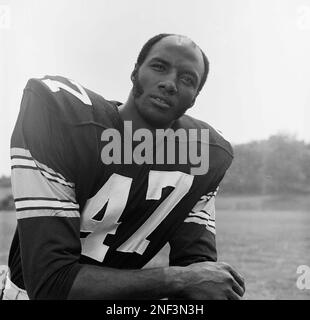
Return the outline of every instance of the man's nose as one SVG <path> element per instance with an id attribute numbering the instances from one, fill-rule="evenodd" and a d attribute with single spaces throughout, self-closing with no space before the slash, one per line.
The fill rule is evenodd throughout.
<path id="1" fill-rule="evenodd" d="M 165 90 L 166 92 L 170 94 L 174 94 L 178 91 L 176 83 L 176 77 L 173 75 L 170 76 L 170 77 L 164 80 L 163 80 L 159 83 L 159 87 L 161 90 Z"/>

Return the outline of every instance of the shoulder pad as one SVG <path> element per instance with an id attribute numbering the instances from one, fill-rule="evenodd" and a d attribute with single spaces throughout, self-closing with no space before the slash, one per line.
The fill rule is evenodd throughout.
<path id="1" fill-rule="evenodd" d="M 73 124 L 77 124 L 94 120 L 94 109 L 100 107 L 109 103 L 104 98 L 96 93 L 85 88 L 75 81 L 61 76 L 45 76 L 44 78 L 36 79 L 34 78 L 29 80 L 26 86 L 25 90 L 30 90 L 41 99 L 48 113 L 59 118 L 63 121 Z"/>
<path id="2" fill-rule="evenodd" d="M 213 128 L 212 126 L 205 122 L 194 118 L 188 115 L 183 115 L 178 121 L 179 125 L 183 128 L 188 129 L 194 128 L 201 129 L 208 129 L 209 131 L 209 141 L 210 145 L 214 145 L 219 147 L 223 149 L 233 157 L 233 149 L 229 141 L 226 140 L 221 132 Z"/>

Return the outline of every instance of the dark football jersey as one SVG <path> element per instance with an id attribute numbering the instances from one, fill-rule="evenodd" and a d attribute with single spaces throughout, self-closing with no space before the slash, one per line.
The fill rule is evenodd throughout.
<path id="1" fill-rule="evenodd" d="M 26 289 L 30 298 L 65 299 L 80 268 L 84 263 L 124 269 L 140 269 L 151 260 L 166 243 L 170 244 L 169 264 L 182 266 L 201 261 L 216 261 L 215 230 L 215 214 L 214 201 L 218 186 L 233 158 L 231 145 L 215 130 L 207 124 L 185 115 L 173 124 L 173 130 L 184 129 L 187 133 L 192 129 L 208 129 L 209 135 L 208 142 L 197 139 L 197 149 L 199 153 L 204 148 L 208 148 L 209 169 L 203 174 L 193 175 L 191 170 L 193 166 L 189 161 L 181 163 L 134 163 L 124 164 L 123 154 L 119 163 L 107 163 L 102 150 L 111 142 L 102 138 L 105 132 L 119 132 L 122 148 L 125 148 L 127 133 L 118 111 L 119 102 L 105 100 L 99 95 L 66 78 L 49 76 L 42 79 L 30 79 L 25 89 L 17 122 L 11 140 L 12 186 L 18 221 L 18 225 L 11 247 L 9 259 L 12 281 L 20 287 Z M 174 145 L 178 146 L 183 142 L 177 139 Z M 134 141 L 133 146 L 139 145 Z"/>

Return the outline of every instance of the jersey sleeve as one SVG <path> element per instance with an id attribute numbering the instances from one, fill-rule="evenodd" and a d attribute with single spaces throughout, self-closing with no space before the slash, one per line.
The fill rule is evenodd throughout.
<path id="1" fill-rule="evenodd" d="M 65 299 L 80 268 L 79 259 L 81 250 L 79 236 L 80 218 L 79 205 L 76 200 L 76 188 L 75 183 L 76 169 L 72 164 L 74 160 L 74 151 L 70 142 L 70 134 L 64 126 L 59 118 L 53 115 L 53 110 L 50 110 L 44 98 L 33 90 L 28 82 L 23 96 L 19 115 L 11 139 L 11 170 L 12 188 L 17 215 L 18 228 L 24 284 L 30 299 Z"/>
<path id="2" fill-rule="evenodd" d="M 186 266 L 194 263 L 206 261 L 217 261 L 216 238 L 215 209 L 215 199 L 219 188 L 219 184 L 223 177 L 223 175 L 216 183 L 212 189 L 213 190 L 202 196 L 189 213 L 172 238 L 169 242 L 170 246 L 169 264 L 172 266 Z"/>
<path id="3" fill-rule="evenodd" d="M 208 174 L 204 176 L 205 185 L 202 182 L 203 189 L 199 189 L 199 199 L 176 230 L 169 242 L 171 248 L 169 258 L 170 265 L 185 266 L 194 263 L 206 261 L 217 261 L 216 236 L 215 209 L 215 200 L 220 184 L 223 179 L 233 160 L 233 149 L 230 143 L 226 140 L 215 130 L 210 126 L 198 120 L 198 127 L 206 128 L 210 130 L 208 147 L 209 161 L 209 167 Z"/>

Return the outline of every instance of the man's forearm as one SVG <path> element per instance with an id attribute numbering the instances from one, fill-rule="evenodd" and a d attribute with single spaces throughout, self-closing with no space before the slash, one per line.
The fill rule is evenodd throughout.
<path id="1" fill-rule="evenodd" d="M 171 296 L 173 296 L 178 289 L 178 284 L 174 276 L 178 268 L 170 267 L 157 268 L 137 270 L 124 270 L 94 266 L 90 265 L 84 265 L 79 272 L 76 277 L 69 293 L 68 299 L 102 299 L 106 300 L 113 299 L 159 299 Z"/>

